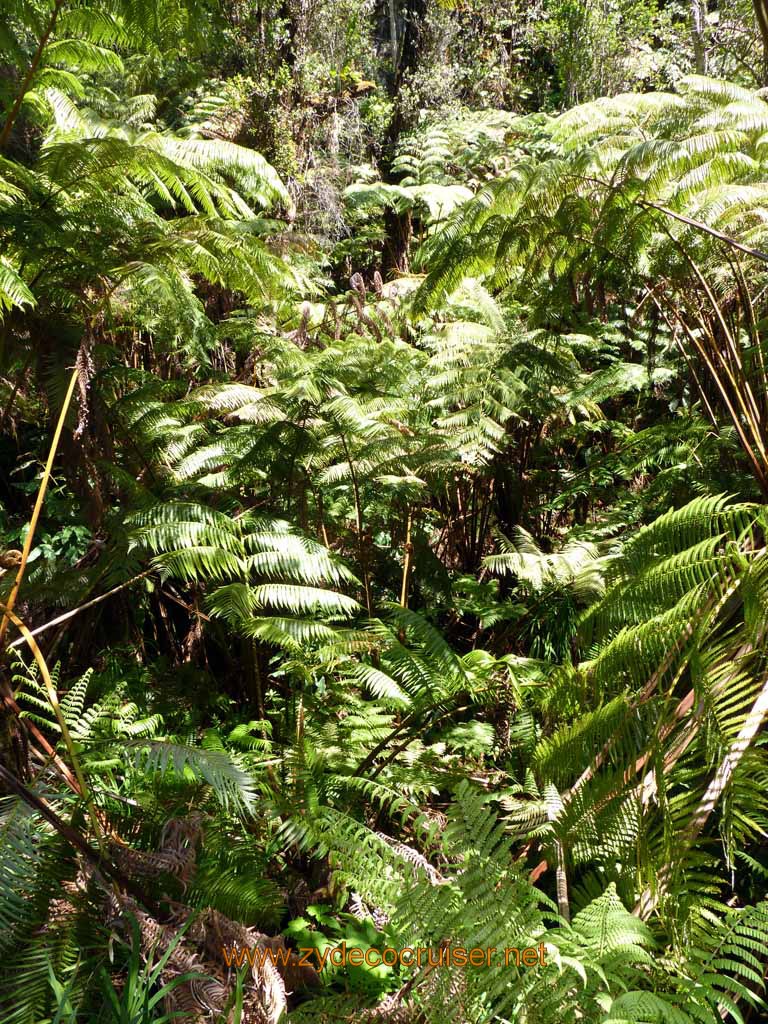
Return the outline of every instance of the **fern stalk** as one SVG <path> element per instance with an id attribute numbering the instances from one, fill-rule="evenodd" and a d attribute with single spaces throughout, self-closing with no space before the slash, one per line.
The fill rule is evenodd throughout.
<path id="1" fill-rule="evenodd" d="M 768 713 L 768 676 L 737 737 L 731 746 L 705 791 L 683 835 L 684 844 L 689 847 L 697 838 L 718 803 L 742 757 L 754 740 Z M 633 911 L 635 915 L 646 921 L 653 912 L 665 890 L 671 873 L 671 866 L 665 865 L 659 874 L 657 888 L 653 893 L 649 887 L 644 890 Z"/>
<path id="2" fill-rule="evenodd" d="M 738 383 L 726 361 L 721 355 L 721 362 L 739 400 L 764 463 L 766 462 L 766 452 L 765 445 L 759 431 L 759 411 L 735 341 L 727 324 L 721 308 L 704 276 L 695 261 L 686 253 L 686 257 L 703 288 L 721 325 L 727 343 L 739 372 Z M 716 340 L 704 323 L 703 318 L 698 318 L 710 337 L 714 351 L 719 352 Z M 750 410 L 741 393 L 743 393 L 749 401 Z"/>
<path id="3" fill-rule="evenodd" d="M 43 632 L 72 618 L 84 611 L 106 600 L 115 594 L 131 586 L 135 583 L 153 574 L 155 570 L 151 568 L 112 588 L 107 592 L 96 597 L 75 608 L 70 610 L 28 632 L 30 636 L 36 636 Z M 26 641 L 24 637 L 20 637 L 7 645 L 9 649 L 19 646 Z M 166 594 L 165 596 L 174 597 Z"/>
<path id="4" fill-rule="evenodd" d="M 710 421 L 714 427 L 718 429 L 718 420 L 704 389 L 691 357 L 684 344 L 680 341 L 678 332 L 662 305 L 654 294 L 655 290 L 648 289 L 647 294 L 652 300 L 656 308 L 666 323 L 673 341 L 681 355 L 693 379 Z"/>
<path id="5" fill-rule="evenodd" d="M 746 311 L 753 344 L 757 353 L 762 387 L 764 396 L 768 397 L 768 378 L 763 351 L 760 341 L 758 324 L 753 301 L 741 262 L 736 254 L 729 262 L 740 292 L 743 306 Z"/>
<path id="6" fill-rule="evenodd" d="M 41 60 L 46 45 L 50 36 L 54 30 L 58 16 L 65 0 L 55 0 L 50 19 L 39 41 L 31 61 L 12 106 L 0 135 L 0 153 L 4 150 L 26 94 Z"/>
<path id="7" fill-rule="evenodd" d="M 691 344 L 699 354 L 720 394 L 727 411 L 741 442 L 744 451 L 753 467 L 757 481 L 764 495 L 768 496 L 768 476 L 766 472 L 766 465 L 762 464 L 755 454 L 754 446 L 750 441 L 738 412 L 733 403 L 725 382 L 725 377 L 729 377 L 738 401 L 744 409 L 744 403 L 739 391 L 739 386 L 728 371 L 721 375 L 707 349 L 695 335 L 671 300 L 668 300 L 670 308 Z M 723 364 L 723 358 L 716 344 L 713 350 L 719 362 Z M 757 428 L 745 411 L 745 416 L 754 435 Z M 757 450 L 765 449 L 762 443 Z"/>
<path id="8" fill-rule="evenodd" d="M 52 442 L 27 533 L 23 546 L 21 561 L 0 624 L 0 645 L 4 639 L 8 625 L 24 575 L 46 493 L 52 472 L 53 466 L 69 407 L 79 375 L 79 370 L 76 366 L 71 376 Z"/>
<path id="9" fill-rule="evenodd" d="M 760 260 L 768 263 L 768 253 L 745 245 L 732 237 L 697 220 L 675 212 L 660 204 L 646 200 L 636 200 L 638 206 L 655 209 L 678 221 L 703 232 L 725 243 L 735 249 Z"/>
<path id="10" fill-rule="evenodd" d="M 22 633 L 28 644 L 39 669 L 53 711 L 62 734 L 82 796 L 86 804 L 94 834 L 101 850 L 102 847 L 102 832 L 91 792 L 86 782 L 70 732 L 58 701 L 58 697 L 45 659 L 29 629 L 7 605 L 0 605 L 8 619 L 12 621 Z"/>
<path id="11" fill-rule="evenodd" d="M 367 559 L 364 547 L 362 510 L 358 479 L 348 445 L 344 434 L 340 432 L 340 439 L 350 467 L 350 474 L 353 490 L 358 542 L 358 550 L 368 617 L 373 615 L 369 575 L 367 565 Z"/>
<path id="12" fill-rule="evenodd" d="M 400 603 L 403 608 L 407 608 L 408 596 L 408 585 L 412 558 L 413 546 L 411 538 L 412 526 L 412 510 L 409 508 L 407 516 L 406 531 L 406 538 L 404 548 L 404 560 Z"/>

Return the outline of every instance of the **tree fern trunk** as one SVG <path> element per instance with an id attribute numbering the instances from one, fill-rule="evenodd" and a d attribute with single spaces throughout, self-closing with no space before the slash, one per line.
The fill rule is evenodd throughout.
<path id="1" fill-rule="evenodd" d="M 401 94 L 403 85 L 419 65 L 424 38 L 424 26 L 427 14 L 427 0 L 409 0 L 399 9 L 402 19 L 401 32 L 393 67 L 391 96 L 394 101 L 394 112 L 383 143 L 382 166 L 384 180 L 391 184 L 398 176 L 392 174 L 391 165 L 396 155 L 400 135 L 412 127 L 409 116 L 404 112 Z M 389 241 L 388 249 L 389 265 L 401 272 L 408 272 L 408 250 L 410 245 L 412 228 L 410 214 L 400 214 L 388 209 L 385 213 L 386 234 Z"/>
<path id="2" fill-rule="evenodd" d="M 558 840 L 556 843 L 557 859 L 556 874 L 556 886 L 558 909 L 560 915 L 565 921 L 570 921 L 570 914 L 568 888 L 564 854 L 562 843 Z"/>
<path id="3" fill-rule="evenodd" d="M 768 0 L 754 0 L 754 5 L 755 15 L 762 39 L 763 49 L 763 59 L 761 79 L 761 85 L 768 85 Z"/>
<path id="4" fill-rule="evenodd" d="M 697 74 L 707 75 L 707 58 L 705 33 L 707 5 L 705 0 L 691 0 L 691 26 L 694 52 Z"/>
<path id="5" fill-rule="evenodd" d="M 18 91 L 0 134 L 0 152 L 5 148 L 25 97 L 30 87 L 43 55 L 46 46 L 50 37 L 53 32 L 64 0 L 56 0 L 48 22 L 40 38 L 26 73 Z"/>
<path id="6" fill-rule="evenodd" d="M 390 37 L 391 56 L 393 71 L 396 75 L 398 62 L 397 14 L 396 5 L 396 0 L 388 0 L 389 31 Z"/>

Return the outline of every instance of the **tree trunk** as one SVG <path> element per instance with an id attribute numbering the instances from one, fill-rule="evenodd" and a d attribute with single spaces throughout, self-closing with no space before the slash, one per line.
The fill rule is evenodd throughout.
<path id="1" fill-rule="evenodd" d="M 763 59 L 761 77 L 761 85 L 765 86 L 768 85 L 768 0 L 753 0 L 756 19 L 761 35 L 763 47 Z"/>
<path id="2" fill-rule="evenodd" d="M 388 0 L 389 32 L 390 36 L 391 58 L 392 62 L 393 74 L 397 74 L 398 56 L 397 19 L 396 0 Z"/>
<path id="3" fill-rule="evenodd" d="M 407 0 L 401 9 L 403 22 L 391 92 L 394 103 L 394 112 L 384 140 L 382 158 L 382 178 L 389 183 L 394 183 L 396 176 L 392 176 L 391 165 L 396 155 L 398 142 L 402 133 L 413 127 L 403 111 L 401 100 L 401 89 L 410 74 L 418 67 L 421 55 L 427 11 L 427 0 Z M 399 271 L 406 271 L 408 266 L 408 249 L 411 237 L 410 215 L 399 214 L 394 211 L 387 211 L 386 218 L 387 235 L 390 240 L 389 252 L 385 254 L 389 266 Z"/>
<path id="4" fill-rule="evenodd" d="M 42 57 L 49 38 L 53 32 L 64 0 L 55 0 L 54 6 L 47 24 L 40 38 L 28 68 L 17 93 L 0 134 L 0 152 L 5 148 L 25 97 L 29 89 Z"/>
<path id="5" fill-rule="evenodd" d="M 707 5 L 706 0 L 691 0 L 691 27 L 697 74 L 707 75 L 707 63 L 706 40 L 705 36 Z M 762 1 L 755 0 L 756 6 Z"/>

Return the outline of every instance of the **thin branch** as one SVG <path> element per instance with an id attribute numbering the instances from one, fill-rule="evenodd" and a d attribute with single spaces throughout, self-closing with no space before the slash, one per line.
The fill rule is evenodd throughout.
<path id="1" fill-rule="evenodd" d="M 11 591 L 7 600 L 7 606 L 0 624 L 0 646 L 7 631 L 10 614 L 13 610 L 24 575 L 28 558 L 31 550 L 38 521 L 44 501 L 58 447 L 69 407 L 78 379 L 78 369 L 76 366 L 72 374 L 51 445 L 47 462 L 44 471 L 24 543 L 21 562 Z"/>
<path id="2" fill-rule="evenodd" d="M 106 600 L 117 593 L 152 574 L 153 569 L 149 569 L 99 596 L 75 608 L 60 615 L 46 623 L 28 632 L 30 637 L 36 636 L 43 632 L 72 618 L 84 611 Z M 9 649 L 19 646 L 25 642 L 25 637 L 21 636 L 7 645 Z M 171 600 L 179 601 L 171 595 L 166 594 Z M 184 603 L 182 607 L 189 608 Z"/>
<path id="3" fill-rule="evenodd" d="M 11 620 L 22 633 L 37 664 L 48 698 L 57 721 L 83 798 L 86 803 L 93 830 L 100 847 L 102 842 L 102 833 L 93 799 L 81 768 L 80 761 L 65 718 L 58 701 L 58 695 L 44 657 L 27 627 L 7 605 L 0 604 L 7 619 Z"/>
<path id="4" fill-rule="evenodd" d="M 747 246 L 730 236 L 694 219 L 675 212 L 659 204 L 646 200 L 637 200 L 638 204 L 645 207 L 655 209 L 676 220 L 694 228 L 700 230 L 740 251 L 752 256 L 764 262 L 768 262 L 768 253 Z"/>
<path id="5" fill-rule="evenodd" d="M 54 7 L 49 21 L 39 41 L 26 74 L 22 82 L 11 109 L 7 116 L 5 124 L 0 135 L 0 153 L 4 150 L 18 115 L 25 96 L 29 89 L 32 80 L 41 60 L 47 42 L 54 29 L 60 10 L 63 5 L 64 0 L 55 0 Z"/>

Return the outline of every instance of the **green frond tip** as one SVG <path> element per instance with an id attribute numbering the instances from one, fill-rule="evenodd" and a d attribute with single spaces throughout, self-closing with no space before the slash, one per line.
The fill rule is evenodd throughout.
<path id="1" fill-rule="evenodd" d="M 32 292 L 16 270 L 5 257 L 0 256 L 0 322 L 4 313 L 15 307 L 32 306 L 36 305 L 36 300 Z"/>
<path id="2" fill-rule="evenodd" d="M 127 760 L 142 771 L 155 772 L 162 775 L 170 771 L 181 780 L 203 782 L 210 786 L 214 794 L 223 807 L 242 812 L 253 812 L 257 797 L 257 790 L 253 778 L 238 762 L 235 756 L 223 750 L 197 747 L 169 740 L 154 739 L 131 741 L 122 749 Z"/>

